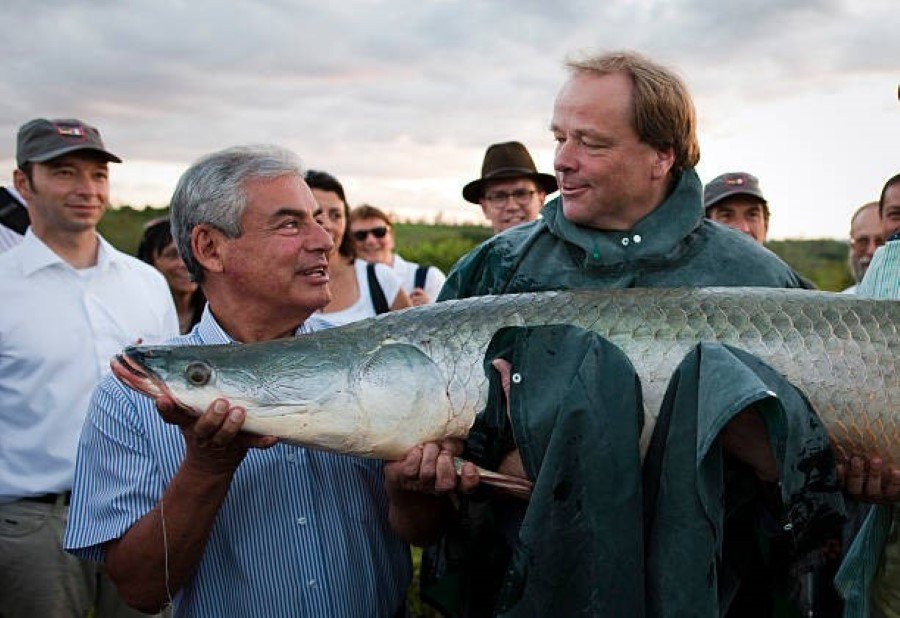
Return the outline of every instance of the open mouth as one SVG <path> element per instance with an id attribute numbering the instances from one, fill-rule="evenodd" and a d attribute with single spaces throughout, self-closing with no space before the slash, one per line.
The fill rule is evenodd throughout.
<path id="1" fill-rule="evenodd" d="M 323 267 L 319 267 L 303 271 L 303 275 L 325 276 L 327 270 Z"/>
<path id="2" fill-rule="evenodd" d="M 163 396 L 169 397 L 185 410 L 189 408 L 177 400 L 163 380 L 129 356 L 126 351 L 113 357 L 110 362 L 110 367 L 116 378 L 132 389 L 154 399 Z"/>
<path id="3" fill-rule="evenodd" d="M 298 271 L 301 276 L 307 277 L 311 277 L 317 279 L 328 280 L 328 268 L 326 264 L 321 265 L 317 265 L 303 270 Z"/>

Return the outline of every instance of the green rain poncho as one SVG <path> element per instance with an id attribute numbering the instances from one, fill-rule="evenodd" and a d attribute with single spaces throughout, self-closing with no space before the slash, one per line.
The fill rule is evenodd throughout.
<path id="1" fill-rule="evenodd" d="M 423 596 L 452 616 L 722 616 L 740 594 L 748 570 L 767 563 L 765 551 L 749 561 L 746 546 L 731 548 L 732 540 L 787 536 L 797 552 L 816 544 L 820 532 L 833 526 L 842 516 L 842 500 L 836 486 L 826 433 L 805 400 L 784 378 L 750 355 L 715 344 L 700 344 L 682 363 L 671 382 L 642 471 L 638 443 L 643 416 L 640 386 L 632 365 L 619 349 L 595 334 L 570 326 L 504 329 L 495 336 L 485 360 L 486 371 L 492 358 L 505 357 L 513 366 L 509 422 L 500 383 L 493 370 L 488 404 L 469 436 L 467 456 L 483 466 L 495 467 L 505 452 L 518 447 L 525 469 L 535 484 L 530 502 L 498 497 L 485 491 L 464 503 L 459 523 L 428 556 L 423 571 Z M 752 472 L 728 461 L 716 438 L 729 419 L 752 404 L 765 418 L 781 473 L 772 518 L 778 528 L 768 531 L 752 517 L 764 501 Z"/>

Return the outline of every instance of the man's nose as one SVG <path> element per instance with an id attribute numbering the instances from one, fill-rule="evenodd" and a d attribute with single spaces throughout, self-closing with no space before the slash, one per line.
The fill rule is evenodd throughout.
<path id="1" fill-rule="evenodd" d="M 93 177 L 91 173 L 87 172 L 80 172 L 75 175 L 75 191 L 81 195 L 94 195 L 102 193 L 102 189 L 104 182 Z"/>
<path id="2" fill-rule="evenodd" d="M 311 250 L 318 250 L 329 251 L 335 246 L 331 235 L 327 229 L 322 225 L 320 224 L 315 226 L 312 236 Z"/>
<path id="3" fill-rule="evenodd" d="M 572 146 L 570 146 L 568 141 L 557 142 L 557 145 L 554 157 L 554 169 L 558 172 L 570 171 L 574 169 L 577 162 L 574 155 Z"/>
<path id="4" fill-rule="evenodd" d="M 515 211 L 520 210 L 523 206 L 513 195 L 509 195 L 503 204 L 502 208 L 507 211 Z"/>

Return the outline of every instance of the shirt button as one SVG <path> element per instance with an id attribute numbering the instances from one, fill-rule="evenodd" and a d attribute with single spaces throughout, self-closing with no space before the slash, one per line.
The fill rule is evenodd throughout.
<path id="1" fill-rule="evenodd" d="M 314 579 L 310 579 L 308 582 L 308 586 L 311 588 L 316 588 L 318 587 L 318 583 L 317 580 Z"/>
<path id="2" fill-rule="evenodd" d="M 639 243 L 643 240 L 642 239 L 641 235 L 637 234 L 635 234 L 632 238 L 633 242 L 635 243 Z"/>
<path id="3" fill-rule="evenodd" d="M 306 525 L 307 523 L 307 518 L 303 517 L 299 517 L 298 519 L 297 517 L 297 523 L 300 525 Z"/>
<path id="4" fill-rule="evenodd" d="M 293 463 L 294 462 L 296 457 L 295 456 L 293 453 L 288 453 L 286 456 L 286 460 L 289 462 Z"/>
<path id="5" fill-rule="evenodd" d="M 629 239 L 626 237 L 625 237 L 621 239 L 621 243 L 623 246 L 627 246 L 629 243 Z"/>

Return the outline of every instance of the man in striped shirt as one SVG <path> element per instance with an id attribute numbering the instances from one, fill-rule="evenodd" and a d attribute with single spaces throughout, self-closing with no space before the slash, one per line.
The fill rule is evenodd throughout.
<path id="1" fill-rule="evenodd" d="M 868 514 L 847 555 L 835 581 L 847 601 L 845 615 L 852 618 L 872 615 L 877 618 L 894 618 L 900 615 L 900 470 L 895 466 L 885 467 L 880 460 L 866 463 L 860 458 L 853 458 L 847 471 L 846 486 L 847 492 L 863 501 L 879 504 Z M 876 251 L 856 292 L 860 296 L 900 300 L 900 174 L 896 174 L 884 184 L 878 205 L 882 233 L 887 242 Z"/>
<path id="2" fill-rule="evenodd" d="M 176 616 L 390 616 L 402 614 L 411 571 L 408 547 L 390 531 L 380 462 L 308 450 L 240 432 L 246 411 L 218 399 L 199 419 L 182 414 L 165 396 L 155 402 L 109 378 L 96 390 L 80 444 L 66 545 L 76 555 L 103 561 L 124 598 L 134 607 L 153 612 L 171 602 Z M 277 147 L 238 147 L 215 153 L 198 161 L 182 176 L 171 202 L 173 235 L 189 270 L 200 283 L 209 301 L 201 321 L 191 333 L 173 340 L 172 344 L 191 345 L 271 340 L 318 328 L 307 319 L 329 301 L 327 254 L 333 242 L 312 216 L 316 204 L 294 155 Z"/>

